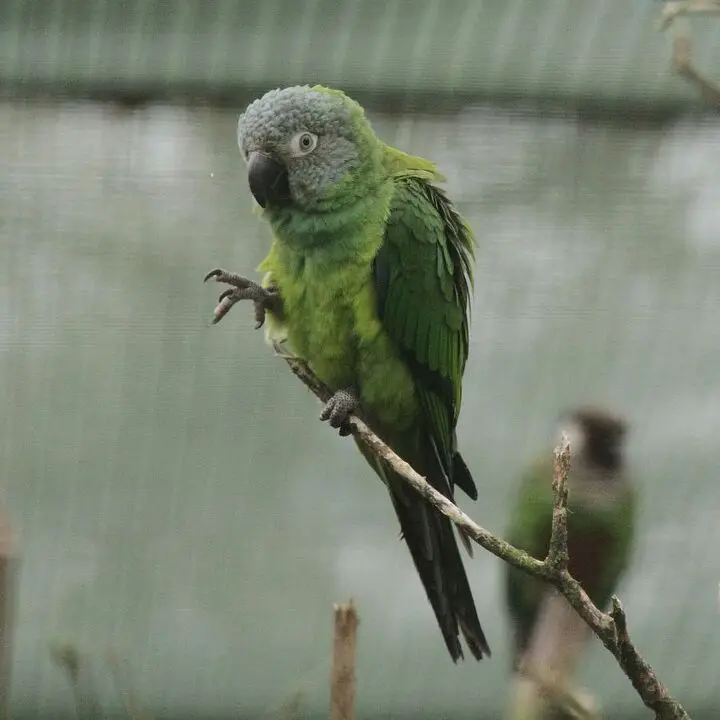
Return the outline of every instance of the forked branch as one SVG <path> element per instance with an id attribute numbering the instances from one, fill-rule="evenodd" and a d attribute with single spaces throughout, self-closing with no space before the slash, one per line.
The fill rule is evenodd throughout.
<path id="1" fill-rule="evenodd" d="M 625 615 L 619 600 L 613 596 L 611 612 L 604 613 L 594 605 L 581 586 L 568 572 L 567 527 L 567 480 L 570 467 L 570 447 L 566 437 L 555 451 L 553 486 L 555 494 L 551 537 L 548 555 L 545 561 L 539 561 L 481 527 L 452 502 L 434 488 L 384 442 L 359 418 L 351 416 L 348 423 L 351 433 L 372 452 L 386 463 L 427 501 L 448 517 L 465 534 L 483 548 L 502 560 L 553 585 L 588 625 L 614 657 L 647 707 L 654 711 L 656 720 L 689 720 L 689 716 L 679 703 L 672 698 L 664 684 L 659 681 L 652 668 L 637 651 L 628 634 Z M 327 402 L 333 394 L 314 374 L 304 362 L 286 353 L 282 347 L 275 345 L 276 351 L 288 364 L 293 373 L 323 402 Z"/>

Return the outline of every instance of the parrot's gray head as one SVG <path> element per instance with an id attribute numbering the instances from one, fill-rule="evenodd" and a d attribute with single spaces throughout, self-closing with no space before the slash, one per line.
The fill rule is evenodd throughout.
<path id="1" fill-rule="evenodd" d="M 360 106 L 341 92 L 322 87 L 295 86 L 270 91 L 250 105 L 239 119 L 237 131 L 238 145 L 248 165 L 248 176 L 251 193 L 262 208 L 276 209 L 289 206 L 315 212 L 336 209 L 348 195 L 347 188 L 350 180 L 357 179 L 358 171 L 371 159 L 374 136 Z"/>
<path id="2" fill-rule="evenodd" d="M 572 467 L 572 458 L 579 458 L 604 470 L 613 471 L 619 470 L 623 463 L 624 444 L 628 428 L 625 420 L 609 411 L 595 407 L 581 407 L 565 413 L 560 422 L 558 438 L 564 433 L 568 438 L 570 445 Z"/>

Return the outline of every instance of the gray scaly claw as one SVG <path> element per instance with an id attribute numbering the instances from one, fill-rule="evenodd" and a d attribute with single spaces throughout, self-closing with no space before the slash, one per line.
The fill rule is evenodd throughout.
<path id="1" fill-rule="evenodd" d="M 351 432 L 348 422 L 349 417 L 357 408 L 359 404 L 357 399 L 352 390 L 347 389 L 337 391 L 328 401 L 325 406 L 320 415 L 320 421 L 329 421 L 330 426 L 339 430 L 339 436 L 348 436 Z"/>
<path id="2" fill-rule="evenodd" d="M 217 324 L 239 300 L 253 300 L 255 313 L 256 329 L 261 328 L 265 321 L 265 311 L 269 310 L 280 314 L 281 303 L 278 289 L 274 286 L 264 288 L 255 282 L 239 275 L 216 268 L 207 273 L 204 278 L 204 282 L 212 278 L 217 282 L 227 284 L 231 286 L 220 295 L 214 313 L 212 324 Z"/>

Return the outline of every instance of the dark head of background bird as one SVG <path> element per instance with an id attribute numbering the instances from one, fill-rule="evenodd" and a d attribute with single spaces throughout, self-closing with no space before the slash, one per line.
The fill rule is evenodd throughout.
<path id="1" fill-rule="evenodd" d="M 587 462 L 609 472 L 614 472 L 620 470 L 624 460 L 623 456 L 624 444 L 628 429 L 627 422 L 619 415 L 609 410 L 595 406 L 582 406 L 565 412 L 562 425 L 572 425 L 577 431 L 574 444 L 571 437 L 571 452 L 574 456 L 579 455 Z"/>

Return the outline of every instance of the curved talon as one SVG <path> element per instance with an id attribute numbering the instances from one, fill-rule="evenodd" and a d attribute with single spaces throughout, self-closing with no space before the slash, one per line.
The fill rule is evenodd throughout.
<path id="1" fill-rule="evenodd" d="M 218 268 L 212 270 L 206 274 L 203 280 L 203 282 L 205 282 L 211 278 L 216 277 L 218 277 L 223 274 L 223 273 L 222 269 Z"/>
<path id="2" fill-rule="evenodd" d="M 230 296 L 234 293 L 235 293 L 235 289 L 231 287 L 227 289 L 221 293 L 218 299 L 218 303 L 222 302 L 224 299 Z"/>

